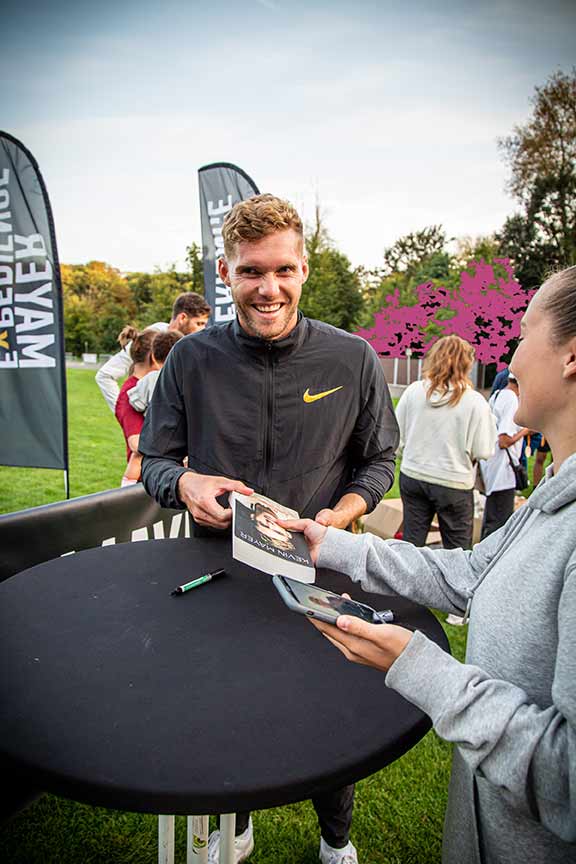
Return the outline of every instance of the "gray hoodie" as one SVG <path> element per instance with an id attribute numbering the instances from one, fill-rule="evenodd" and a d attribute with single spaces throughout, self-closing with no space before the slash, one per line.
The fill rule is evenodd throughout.
<path id="1" fill-rule="evenodd" d="M 552 476 L 552 468 L 522 508 L 498 531 L 470 551 L 421 549 L 400 541 L 383 541 L 369 533 L 360 537 L 330 528 L 322 545 L 318 565 L 346 572 L 366 590 L 401 594 L 423 604 L 460 615 L 468 607 L 470 616 L 466 663 L 458 662 L 418 631 L 387 673 L 386 683 L 428 714 L 439 736 L 455 744 L 443 849 L 444 864 L 526 864 L 563 864 L 576 861 L 576 453 Z"/>

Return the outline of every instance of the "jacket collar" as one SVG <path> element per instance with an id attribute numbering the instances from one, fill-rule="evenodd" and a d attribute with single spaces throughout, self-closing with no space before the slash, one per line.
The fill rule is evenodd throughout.
<path id="1" fill-rule="evenodd" d="M 241 347 L 255 353 L 262 354 L 268 351 L 281 352 L 282 356 L 286 356 L 301 346 L 308 332 L 308 321 L 299 310 L 297 324 L 287 336 L 278 340 L 265 340 L 259 337 L 249 335 L 241 326 L 237 316 L 232 326 L 235 339 Z"/>

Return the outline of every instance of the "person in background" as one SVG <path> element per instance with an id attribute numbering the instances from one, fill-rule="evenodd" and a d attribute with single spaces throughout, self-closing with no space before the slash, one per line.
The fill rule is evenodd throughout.
<path id="1" fill-rule="evenodd" d="M 205 328 L 212 310 L 202 296 L 194 292 L 186 292 L 179 295 L 174 302 L 170 323 L 156 322 L 146 329 L 161 331 L 168 330 L 176 330 L 185 335 L 197 332 Z M 120 391 L 118 381 L 128 375 L 132 362 L 130 354 L 130 342 L 133 334 L 137 331 L 129 326 L 124 328 L 119 335 L 118 340 L 122 350 L 110 358 L 96 373 L 95 379 L 111 411 L 115 412 L 116 404 Z"/>
<path id="2" fill-rule="evenodd" d="M 340 616 L 335 625 L 313 623 L 350 660 L 387 673 L 383 683 L 428 714 L 438 735 L 455 746 L 443 839 L 443 864 L 567 864 L 576 860 L 576 383 L 576 266 L 551 276 L 531 299 L 521 325 L 523 337 L 511 361 L 511 370 L 518 380 L 517 426 L 543 430 L 554 458 L 541 484 L 504 526 L 468 551 L 420 549 L 401 541 L 383 541 L 371 534 L 354 535 L 307 520 L 282 523 L 290 530 L 304 530 L 315 566 L 345 572 L 365 590 L 406 596 L 417 602 L 460 614 L 468 607 L 470 619 L 465 661 L 461 663 L 422 634 L 393 624 L 373 625 L 351 616 Z"/>
<path id="3" fill-rule="evenodd" d="M 128 401 L 134 410 L 145 414 L 162 368 L 170 351 L 174 345 L 184 334 L 177 330 L 158 331 L 153 339 L 151 350 L 154 367 L 150 372 L 138 380 L 136 384 L 127 391 Z"/>
<path id="4" fill-rule="evenodd" d="M 506 367 L 497 373 L 492 384 L 490 395 L 491 397 L 497 392 L 504 389 L 508 386 L 509 376 L 509 367 Z M 522 446 L 519 458 L 520 463 L 527 469 L 528 465 L 528 458 L 534 450 L 530 436 L 522 436 Z"/>
<path id="5" fill-rule="evenodd" d="M 533 486 L 536 487 L 542 479 L 545 463 L 547 458 L 550 453 L 550 445 L 541 433 L 533 433 L 530 437 L 530 445 L 535 456 L 533 467 Z"/>
<path id="6" fill-rule="evenodd" d="M 497 373 L 493 381 L 491 389 L 490 396 L 492 396 L 496 392 L 503 389 L 508 386 L 509 367 L 506 367 Z"/>
<path id="7" fill-rule="evenodd" d="M 141 398 L 151 395 L 160 371 L 171 348 L 183 335 L 178 331 L 156 331 L 148 329 L 135 337 L 131 345 L 131 354 L 133 358 L 132 374 L 123 384 L 116 405 L 116 415 L 125 435 L 128 451 L 128 463 L 120 486 L 132 485 L 140 480 L 142 458 L 138 450 L 140 433 L 143 423 L 143 412 L 137 410 L 130 404 L 129 395 L 140 385 L 150 379 L 150 386 L 142 390 Z"/>
<path id="8" fill-rule="evenodd" d="M 427 354 L 424 365 L 423 379 L 412 384 L 404 391 L 396 407 L 396 414 L 400 430 L 402 457 L 400 476 L 400 490 L 403 507 L 403 539 L 418 546 L 424 546 L 433 518 L 436 513 L 444 548 L 472 548 L 474 508 L 473 492 L 477 461 L 488 457 L 493 451 L 496 440 L 496 426 L 488 404 L 482 395 L 475 390 L 469 377 L 474 360 L 474 349 L 470 344 L 456 335 L 449 335 L 438 340 Z"/>
<path id="9" fill-rule="evenodd" d="M 144 419 L 143 415 L 132 408 L 129 403 L 127 393 L 142 378 L 156 368 L 152 355 L 152 343 L 156 334 L 155 330 L 148 328 L 135 336 L 130 343 L 130 355 L 132 362 L 129 376 L 123 384 L 116 402 L 115 416 L 123 431 L 126 443 L 127 453 L 127 465 L 120 486 L 132 485 L 140 480 L 141 464 L 141 458 L 138 453 L 138 442 Z"/>
<path id="10" fill-rule="evenodd" d="M 510 460 L 519 463 L 522 449 L 522 439 L 529 434 L 529 429 L 519 426 L 514 420 L 518 407 L 518 382 L 510 371 L 507 388 L 497 391 L 490 397 L 489 404 L 495 417 L 498 436 L 492 456 L 480 464 L 486 495 L 486 499 L 481 536 L 482 540 L 494 531 L 503 526 L 513 512 L 516 492 L 516 479 Z"/>

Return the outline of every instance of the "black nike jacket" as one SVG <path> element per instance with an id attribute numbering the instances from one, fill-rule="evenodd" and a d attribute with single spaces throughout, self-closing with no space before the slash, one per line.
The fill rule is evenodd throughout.
<path id="1" fill-rule="evenodd" d="M 284 340 L 266 341 L 246 335 L 237 321 L 187 336 L 174 345 L 159 376 L 140 437 L 139 450 L 143 453 L 142 478 L 146 491 L 164 507 L 184 508 L 177 494 L 177 481 L 185 470 L 181 461 L 187 455 L 189 468 L 199 473 L 241 480 L 259 492 L 312 518 L 323 508 L 334 506 L 343 494 L 353 492 L 363 497 L 370 512 L 393 484 L 395 453 L 400 438 L 388 387 L 376 353 L 366 341 L 324 323 L 300 316 L 298 324 Z"/>

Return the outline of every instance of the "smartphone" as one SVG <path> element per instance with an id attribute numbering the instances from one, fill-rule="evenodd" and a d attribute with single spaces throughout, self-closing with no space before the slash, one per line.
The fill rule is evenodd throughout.
<path id="1" fill-rule="evenodd" d="M 391 609 L 378 612 L 368 605 L 349 599 L 315 585 L 300 582 L 281 575 L 274 575 L 272 580 L 275 587 L 287 606 L 292 610 L 304 615 L 329 623 L 334 624 L 340 615 L 353 615 L 373 624 L 390 623 L 395 619 Z"/>

